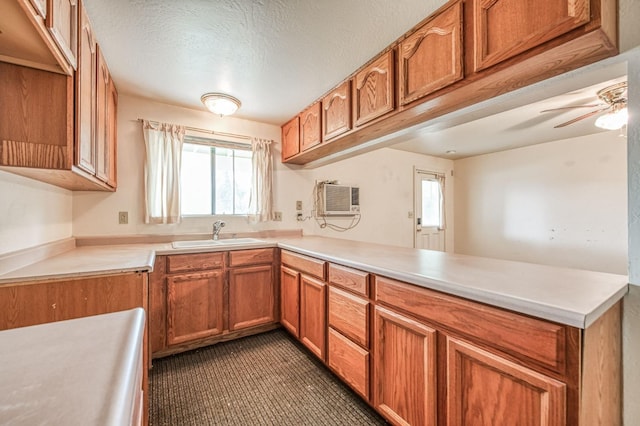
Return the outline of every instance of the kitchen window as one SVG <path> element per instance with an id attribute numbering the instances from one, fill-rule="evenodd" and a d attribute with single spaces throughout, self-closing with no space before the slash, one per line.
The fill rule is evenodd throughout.
<path id="1" fill-rule="evenodd" d="M 240 144 L 186 136 L 182 151 L 181 176 L 181 216 L 211 215 L 248 215 L 250 211 L 250 205 L 252 174 L 252 153 L 250 145 Z"/>

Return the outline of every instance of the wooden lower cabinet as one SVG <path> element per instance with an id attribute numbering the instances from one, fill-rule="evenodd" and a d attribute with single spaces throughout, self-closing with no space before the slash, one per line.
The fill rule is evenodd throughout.
<path id="1" fill-rule="evenodd" d="M 275 322 L 275 292 L 272 265 L 261 265 L 257 266 L 231 269 L 229 273 L 229 331 L 235 331 L 260 325 Z"/>
<path id="2" fill-rule="evenodd" d="M 454 426 L 458 425 L 531 426 L 553 426 L 564 425 L 566 420 L 566 384 L 503 358 L 467 342 L 447 336 L 447 360 L 446 364 L 447 380 L 447 425 Z"/>
<path id="3" fill-rule="evenodd" d="M 281 301 L 281 315 L 280 322 L 288 331 L 296 337 L 299 337 L 300 309 L 300 273 L 283 265 L 281 268 L 280 293 Z"/>
<path id="4" fill-rule="evenodd" d="M 172 276 L 167 279 L 167 345 L 173 345 L 221 334 L 223 329 L 223 293 L 224 276 L 221 270 L 206 272 Z"/>
<path id="5" fill-rule="evenodd" d="M 302 343 L 310 349 L 315 355 L 324 360 L 326 353 L 325 349 L 326 333 L 326 316 L 327 284 L 317 279 L 302 274 L 300 280 L 300 333 L 299 337 Z"/>
<path id="6" fill-rule="evenodd" d="M 374 328 L 375 338 L 374 342 L 373 369 L 374 378 L 373 405 L 384 417 L 394 424 L 401 425 L 436 425 L 437 419 L 436 331 L 419 322 L 377 305 L 374 316 Z"/>
<path id="7" fill-rule="evenodd" d="M 370 398 L 370 353 L 331 327 L 328 328 L 328 339 L 327 362 L 330 368 L 368 402 Z"/>

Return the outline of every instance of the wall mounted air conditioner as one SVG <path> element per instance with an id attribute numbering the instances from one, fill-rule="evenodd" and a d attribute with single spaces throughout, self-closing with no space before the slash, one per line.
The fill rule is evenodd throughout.
<path id="1" fill-rule="evenodd" d="M 322 185 L 322 194 L 323 208 L 321 211 L 321 215 L 326 216 L 352 216 L 360 214 L 359 193 L 359 188 L 351 186 L 326 183 Z"/>

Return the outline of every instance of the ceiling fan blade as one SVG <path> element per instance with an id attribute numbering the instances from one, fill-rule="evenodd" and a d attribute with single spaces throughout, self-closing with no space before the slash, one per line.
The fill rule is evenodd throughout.
<path id="1" fill-rule="evenodd" d="M 555 111 L 579 108 L 591 108 L 603 106 L 606 104 L 588 104 L 590 105 L 585 105 L 571 106 L 548 109 L 546 109 L 539 112 L 542 113 Z"/>
<path id="2" fill-rule="evenodd" d="M 556 128 L 561 128 L 579 121 L 585 119 L 602 112 L 606 111 L 610 109 L 610 107 L 606 107 L 598 110 L 592 111 L 588 113 L 568 121 L 555 126 L 553 127 Z"/>

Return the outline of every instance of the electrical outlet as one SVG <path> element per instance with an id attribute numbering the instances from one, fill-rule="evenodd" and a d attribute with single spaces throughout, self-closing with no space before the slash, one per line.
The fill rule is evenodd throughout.
<path id="1" fill-rule="evenodd" d="M 408 215 L 407 215 L 409 219 L 412 219 L 414 216 L 413 211 L 408 211 Z"/>
<path id="2" fill-rule="evenodd" d="M 282 221 L 282 212 L 277 211 L 275 212 L 274 213 L 274 220 L 277 221 Z"/>
<path id="3" fill-rule="evenodd" d="M 302 211 L 302 201 L 298 200 L 300 201 L 296 201 L 296 210 L 300 211 L 301 209 Z"/>
<path id="4" fill-rule="evenodd" d="M 128 212 L 124 211 L 120 212 L 119 211 L 118 218 L 119 224 L 128 224 Z"/>

